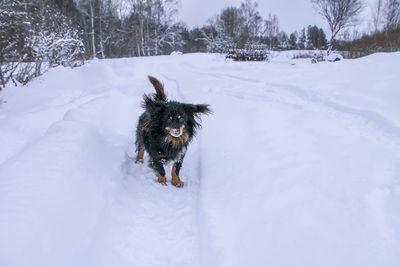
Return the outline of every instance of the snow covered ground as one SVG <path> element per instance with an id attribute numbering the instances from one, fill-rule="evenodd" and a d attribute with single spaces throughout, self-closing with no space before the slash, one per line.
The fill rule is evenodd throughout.
<path id="1" fill-rule="evenodd" d="M 25 87 L 8 87 L 3 93 L 4 102 L 0 107 L 0 267 L 28 267 L 175 266 L 239 267 L 246 266 L 302 266 L 307 267 L 400 266 L 400 74 L 400 53 L 373 55 L 362 59 L 328 63 L 311 64 L 304 60 L 284 60 L 285 55 L 269 62 L 225 62 L 222 56 L 201 54 L 92 61 L 80 68 L 68 69 L 60 67 L 51 70 Z M 136 165 L 130 158 L 133 154 L 134 131 L 140 111 L 141 95 L 154 91 L 146 77 L 149 73 L 164 82 L 169 98 L 185 102 L 210 104 L 215 114 L 203 118 L 203 128 L 189 148 L 181 173 L 185 188 L 157 185 L 153 172 L 145 165 Z"/>

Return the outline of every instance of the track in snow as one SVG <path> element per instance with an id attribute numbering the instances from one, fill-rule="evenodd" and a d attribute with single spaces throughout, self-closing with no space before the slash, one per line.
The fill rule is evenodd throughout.
<path id="1" fill-rule="evenodd" d="M 111 220 L 106 230 L 108 240 L 102 243 L 107 244 L 103 251 L 114 251 L 115 257 L 121 259 L 122 266 L 196 266 L 199 262 L 199 244 L 197 215 L 198 211 L 198 194 L 200 179 L 200 171 L 201 154 L 198 140 L 194 140 L 190 146 L 181 172 L 181 178 L 185 183 L 185 188 L 176 188 L 170 184 L 171 166 L 166 167 L 168 186 L 162 186 L 155 181 L 155 175 L 147 165 L 148 159 L 146 154 L 144 164 L 135 164 L 132 156 L 128 156 L 132 151 L 127 152 L 122 168 L 123 182 L 111 206 L 111 211 L 108 215 Z M 180 97 L 174 100 L 184 101 L 184 94 L 180 91 L 178 82 L 165 75 L 160 75 L 159 71 L 154 71 L 149 74 L 159 77 L 163 82 L 172 81 L 166 88 L 167 95 L 175 94 Z M 104 266 L 116 263 L 110 262 Z M 106 258 L 100 262 L 107 262 Z M 134 150 L 133 145 L 129 149 Z M 171 85 L 176 85 L 174 89 Z"/>

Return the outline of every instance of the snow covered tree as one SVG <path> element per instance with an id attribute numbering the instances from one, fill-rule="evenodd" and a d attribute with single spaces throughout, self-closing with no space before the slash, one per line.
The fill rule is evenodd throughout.
<path id="1" fill-rule="evenodd" d="M 34 77 L 39 76 L 46 67 L 62 64 L 68 65 L 72 62 L 79 59 L 82 60 L 83 52 L 83 45 L 78 30 L 72 27 L 68 19 L 58 10 L 53 1 L 49 0 L 6 0 L 0 3 L 0 30 L 1 60 L 1 71 L 4 83 L 7 83 L 10 79 L 24 84 Z"/>
<path id="2" fill-rule="evenodd" d="M 212 30 L 210 29 L 212 31 L 208 31 L 207 38 L 208 36 L 207 45 L 207 51 L 213 53 L 226 53 L 228 50 L 236 47 L 234 40 L 230 37 L 226 35 L 223 33 L 213 34 Z"/>
<path id="3" fill-rule="evenodd" d="M 152 13 L 148 14 L 148 16 L 150 19 L 150 24 L 153 24 L 154 30 L 151 31 L 149 36 L 152 40 L 150 42 L 154 44 L 153 53 L 154 55 L 158 55 L 164 53 L 170 54 L 168 53 L 174 50 L 181 50 L 184 43 L 182 39 L 182 34 L 184 27 L 181 23 L 176 23 L 176 16 L 178 13 L 178 2 L 175 0 L 157 0 Z M 151 21 L 152 14 L 155 14 L 157 20 Z M 151 32 L 155 32 L 153 36 Z"/>
<path id="4" fill-rule="evenodd" d="M 203 29 L 196 27 L 191 30 L 187 30 L 183 35 L 183 40 L 185 40 L 184 48 L 184 52 L 189 52 L 187 53 L 194 52 L 207 52 L 207 37 Z"/>
<path id="5" fill-rule="evenodd" d="M 59 10 L 58 11 L 51 0 L 42 0 L 37 2 L 36 9 L 37 11 L 34 15 L 34 24 L 33 28 L 34 34 L 29 39 L 31 42 L 32 55 L 36 62 L 35 75 L 38 76 L 41 74 L 41 68 L 43 63 L 47 63 L 50 68 L 61 64 L 70 66 L 74 64 L 73 62 L 83 60 L 84 46 L 78 29 L 71 26 L 67 18 Z"/>

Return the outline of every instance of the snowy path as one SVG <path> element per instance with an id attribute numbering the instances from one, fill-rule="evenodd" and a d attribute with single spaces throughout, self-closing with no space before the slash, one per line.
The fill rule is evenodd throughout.
<path id="1" fill-rule="evenodd" d="M 0 153 L 0 266 L 14 267 L 81 266 L 172 266 L 227 266 L 398 266 L 400 241 L 400 137 L 399 78 L 394 70 L 399 67 L 400 53 L 375 55 L 363 59 L 314 65 L 299 61 L 293 66 L 285 62 L 259 63 L 228 63 L 221 56 L 196 54 L 191 55 L 93 61 L 78 69 L 55 68 L 25 88 L 7 88 L 6 103 L 0 106 Z M 153 90 L 146 77 L 149 73 L 163 81 L 169 98 L 186 102 L 211 104 L 214 114 L 203 119 L 203 128 L 189 148 L 181 173 L 185 187 L 180 189 L 155 183 L 155 176 L 147 166 L 134 164 L 129 157 L 133 155 L 134 130 L 141 111 L 140 104 L 142 95 Z"/>
<path id="2" fill-rule="evenodd" d="M 111 210 L 107 217 L 112 218 L 104 230 L 108 235 L 98 244 L 105 244 L 100 255 L 107 255 L 106 257 L 97 259 L 94 266 L 154 266 L 195 266 L 199 262 L 198 227 L 197 222 L 199 175 L 199 163 L 201 155 L 197 152 L 200 150 L 198 143 L 194 141 L 188 154 L 181 176 L 186 186 L 182 189 L 178 189 L 170 185 L 165 187 L 155 183 L 154 173 L 147 167 L 147 163 L 143 165 L 134 165 L 132 159 L 136 156 L 129 150 L 130 156 L 126 155 L 122 166 L 123 180 L 113 202 Z M 159 63 L 153 70 L 148 72 L 166 82 L 171 81 L 168 85 L 167 90 L 168 95 L 178 95 L 172 99 L 184 101 L 185 97 L 180 90 L 178 80 L 172 80 L 167 76 L 160 73 L 159 69 L 166 67 Z M 110 259 L 106 252 L 112 251 L 115 255 Z M 171 166 L 165 170 L 170 178 Z M 113 261 L 120 258 L 119 262 Z"/>

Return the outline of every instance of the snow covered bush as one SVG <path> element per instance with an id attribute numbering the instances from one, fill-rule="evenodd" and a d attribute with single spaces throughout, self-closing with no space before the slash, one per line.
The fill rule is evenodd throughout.
<path id="1" fill-rule="evenodd" d="M 54 8 L 48 2 L 42 9 L 40 13 L 36 18 L 36 24 L 34 27 L 34 35 L 31 37 L 33 46 L 32 47 L 32 54 L 36 61 L 47 62 L 50 67 L 54 67 L 59 65 L 68 66 L 74 66 L 76 61 L 81 62 L 83 61 L 84 53 L 84 46 L 78 29 L 72 26 L 70 21 L 59 11 Z"/>
<path id="2" fill-rule="evenodd" d="M 314 52 L 313 53 L 311 59 L 311 63 L 316 63 L 324 61 L 325 56 L 325 52 L 321 51 L 316 51 Z"/>
<path id="3" fill-rule="evenodd" d="M 270 52 L 267 50 L 266 46 L 260 45 L 246 45 L 245 49 L 232 49 L 234 48 L 229 49 L 227 54 L 226 57 L 228 59 L 232 59 L 235 61 L 265 61 L 269 60 L 270 56 Z"/>
<path id="4" fill-rule="evenodd" d="M 331 52 L 326 58 L 326 60 L 330 62 L 334 62 L 343 60 L 343 56 L 340 54 L 339 53 Z"/>
<path id="5" fill-rule="evenodd" d="M 179 56 L 184 54 L 180 51 L 174 51 L 169 55 L 174 56 Z"/>
<path id="6" fill-rule="evenodd" d="M 256 50 L 236 49 L 231 49 L 226 56 L 227 59 L 232 59 L 235 61 L 267 61 L 269 58 L 269 53 L 265 51 L 260 50 Z"/>
<path id="7" fill-rule="evenodd" d="M 68 66 L 77 66 L 83 64 L 84 54 L 84 46 L 79 29 L 72 24 L 63 13 L 56 8 L 54 1 L 44 0 L 36 0 L 32 1 L 24 0 L 5 0 L 0 3 L 0 64 L 1 68 L 0 75 L 0 80 L 3 86 L 9 82 L 25 84 L 35 77 L 39 76 L 50 67 L 54 67 L 59 65 Z"/>

